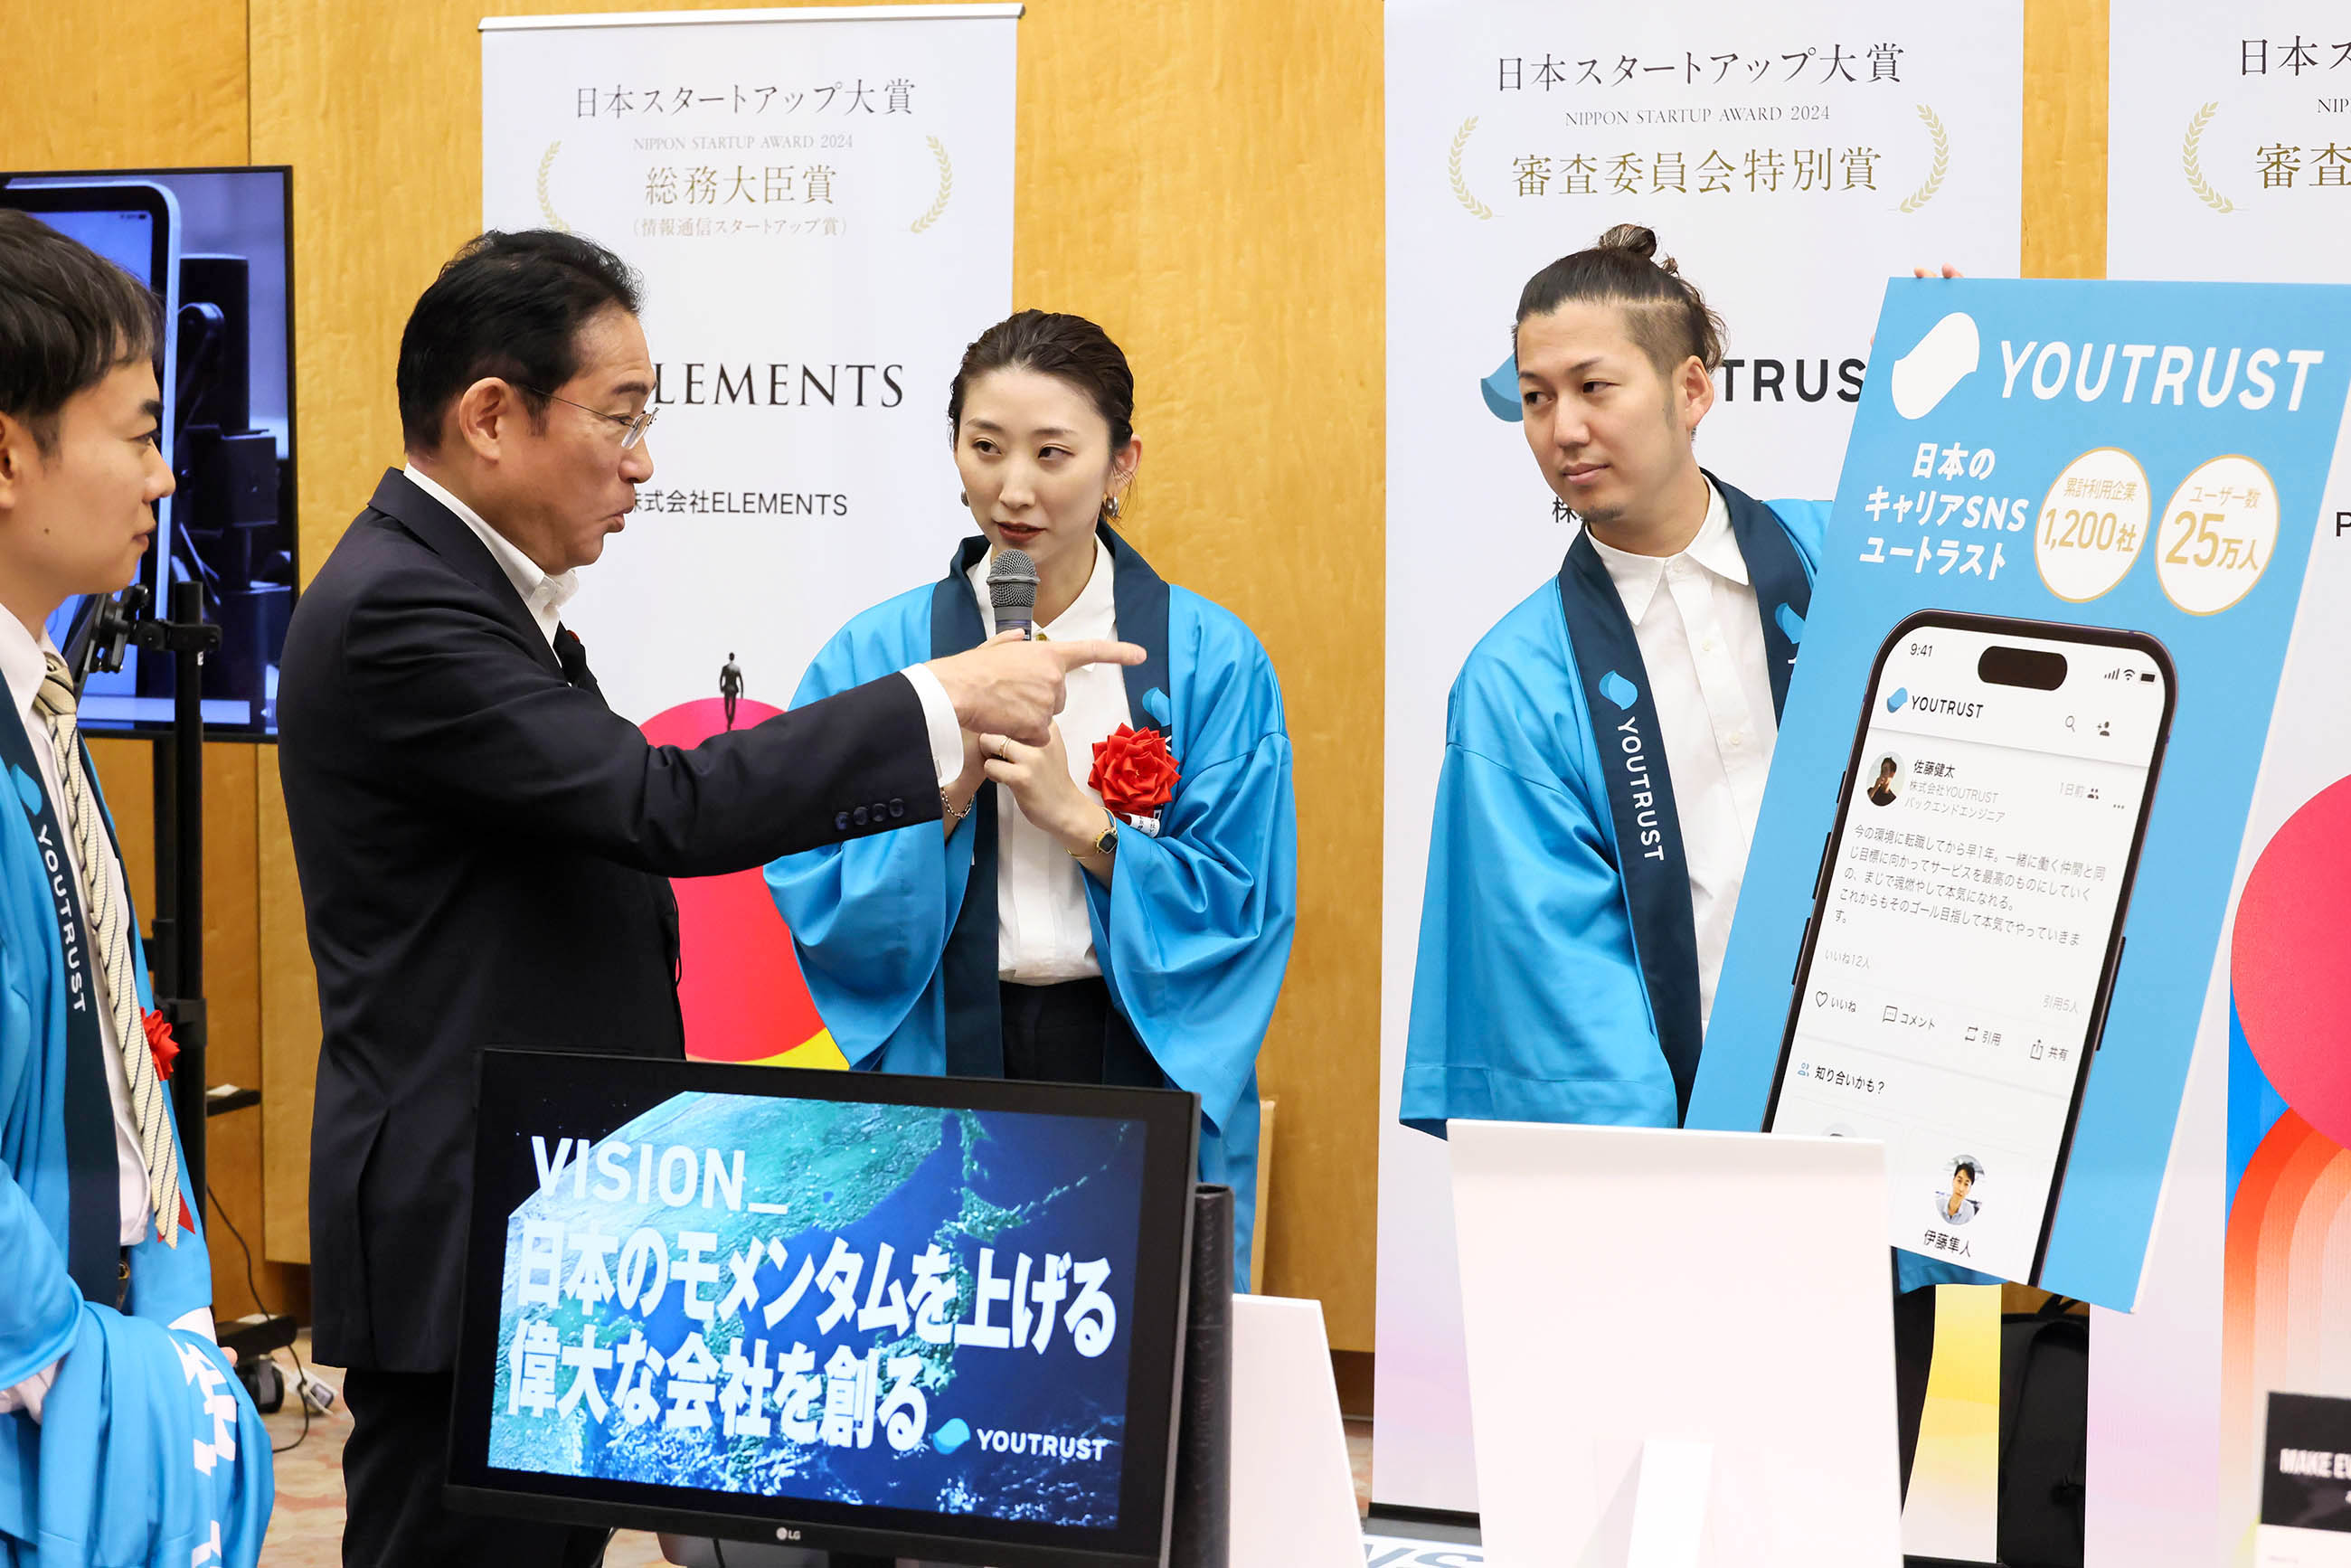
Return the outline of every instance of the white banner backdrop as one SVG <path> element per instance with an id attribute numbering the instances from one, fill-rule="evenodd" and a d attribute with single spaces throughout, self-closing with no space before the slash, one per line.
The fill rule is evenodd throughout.
<path id="1" fill-rule="evenodd" d="M 2125 278 L 2351 283 L 2351 15 L 2325 0 L 2244 0 L 2221 7 L 2189 0 L 2113 0 L 2110 28 L 2107 277 Z M 2241 1452 L 2225 1451 L 2216 1473 L 2224 1410 L 2222 1281 L 2228 1203 L 2229 998 L 2224 935 L 2135 1313 L 2094 1310 L 2087 1509 L 2087 1562 L 2158 1568 L 2249 1560 L 2252 1539 Z M 2278 707 L 2311 738 L 2298 750 L 2273 738 L 2238 873 L 2238 885 L 2286 810 L 2342 771 L 2346 758 L 2312 706 L 2288 701 L 2295 685 L 2314 669 L 2337 669 L 2320 656 L 2345 579 L 2322 523 Z"/>
<path id="2" fill-rule="evenodd" d="M 2112 0 L 2109 87 L 2107 277 L 2122 278 L 2232 281 L 2351 282 L 2351 14 L 2339 0 L 2244 0 L 2220 6 L 2205 0 Z"/>
<path id="3" fill-rule="evenodd" d="M 614 710 L 641 723 L 684 702 L 717 696 L 720 668 L 733 656 L 750 698 L 783 707 L 821 643 L 856 610 L 936 576 L 970 519 L 958 503 L 944 416 L 950 377 L 967 344 L 1010 308 L 1017 4 L 491 18 L 482 23 L 486 225 L 566 227 L 610 246 L 643 273 L 643 324 L 659 372 L 653 479 L 567 611 Z"/>
<path id="4" fill-rule="evenodd" d="M 1380 1506 L 1468 1511 L 1477 1508 L 1447 1173 L 1442 1144 L 1395 1123 L 1447 693 L 1471 645 L 1502 614 L 1555 572 L 1570 538 L 1518 430 L 1509 331 L 1520 286 L 1540 267 L 1623 221 L 1647 225 L 1729 323 L 1727 355 L 1699 455 L 1727 480 L 1760 497 L 1830 496 L 1836 479 L 1886 277 L 1948 261 L 1977 276 L 2014 275 L 2020 241 L 2022 0 L 1991 0 L 1960 16 L 1918 0 L 1790 0 L 1767 9 L 1737 0 L 1641 7 L 1520 0 L 1390 0 L 1386 13 L 1389 461 L 1382 1102 L 1374 1495 Z M 1639 1291 L 1640 1281 L 1605 1281 L 1593 1288 Z"/>

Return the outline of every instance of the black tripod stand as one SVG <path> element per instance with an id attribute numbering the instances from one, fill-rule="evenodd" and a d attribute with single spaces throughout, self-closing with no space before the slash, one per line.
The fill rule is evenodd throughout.
<path id="1" fill-rule="evenodd" d="M 117 600 L 100 601 L 93 616 L 85 664 L 74 672 L 77 682 L 90 669 L 118 671 L 127 644 L 173 657 L 176 665 L 172 734 L 153 751 L 154 821 L 157 891 L 148 949 L 155 1011 L 169 1023 L 179 1050 L 171 1082 L 174 1115 L 191 1190 L 200 1200 L 206 1188 L 205 1141 L 206 1075 L 207 1016 L 203 986 L 203 736 L 201 686 L 203 658 L 221 646 L 221 631 L 203 619 L 203 584 L 190 580 L 172 585 L 172 620 L 146 615 L 150 594 L 143 585 L 131 585 Z"/>
<path id="2" fill-rule="evenodd" d="M 204 584 L 183 580 L 172 585 L 169 619 L 149 615 L 149 589 L 135 583 L 114 600 L 100 600 L 68 660 L 77 687 L 90 670 L 120 671 L 127 645 L 174 660 L 172 727 L 168 739 L 157 741 L 152 753 L 156 896 L 147 947 L 155 1011 L 168 1022 L 179 1049 L 170 1083 L 176 1128 L 187 1173 L 191 1206 L 200 1213 L 207 1186 L 207 1124 L 209 1117 L 259 1104 L 260 1093 L 254 1088 L 207 1089 L 208 1015 L 204 985 L 204 728 L 201 701 L 204 661 L 223 645 L 221 630 L 204 617 Z M 238 1375 L 266 1408 L 276 1409 L 278 1391 L 256 1385 L 271 1351 L 293 1343 L 295 1325 L 290 1318 L 258 1314 L 217 1325 L 220 1342 L 239 1352 Z"/>

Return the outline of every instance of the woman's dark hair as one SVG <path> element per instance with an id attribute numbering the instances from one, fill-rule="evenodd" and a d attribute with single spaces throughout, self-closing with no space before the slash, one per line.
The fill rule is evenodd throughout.
<path id="1" fill-rule="evenodd" d="M 615 305 L 634 316 L 641 311 L 641 279 L 617 255 L 576 235 L 544 229 L 485 233 L 465 243 L 418 299 L 401 338 L 396 380 L 404 441 L 410 449 L 429 453 L 439 445 L 442 423 L 450 405 L 475 382 L 495 376 L 516 386 L 535 423 L 545 416 L 548 392 L 570 381 L 578 371 L 577 333 L 592 317 Z"/>
<path id="2" fill-rule="evenodd" d="M 1670 376 L 1687 358 L 1696 357 L 1710 373 L 1722 363 L 1723 324 L 1693 283 L 1680 276 L 1672 257 L 1656 260 L 1657 237 L 1650 228 L 1621 224 L 1603 234 L 1593 247 L 1557 259 L 1534 275 L 1522 288 L 1513 329 L 1532 316 L 1547 314 L 1570 302 L 1617 305 L 1625 309 L 1632 334 L 1661 375 Z"/>
<path id="3" fill-rule="evenodd" d="M 1133 439 L 1134 379 L 1124 354 L 1098 325 L 1080 316 L 1031 310 L 1021 311 L 987 329 L 968 346 L 954 379 L 947 407 L 951 439 L 958 434 L 967 391 L 972 382 L 999 370 L 1028 370 L 1056 377 L 1083 393 L 1109 425 L 1111 451 L 1123 451 Z"/>
<path id="4" fill-rule="evenodd" d="M 44 457 L 54 448 L 58 416 L 67 402 L 123 366 L 161 358 L 162 302 L 126 271 L 25 211 L 0 208 L 0 412 L 25 423 Z"/>

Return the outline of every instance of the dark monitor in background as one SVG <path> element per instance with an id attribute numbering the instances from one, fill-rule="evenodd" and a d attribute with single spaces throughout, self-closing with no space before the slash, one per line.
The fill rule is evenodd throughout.
<path id="1" fill-rule="evenodd" d="M 277 674 L 297 580 L 289 169 L 278 167 L 0 173 L 0 204 L 26 211 L 119 264 L 162 297 L 165 306 L 162 445 L 179 487 L 158 509 L 159 530 L 141 570 L 153 606 L 169 605 L 171 584 L 193 579 L 204 583 L 205 617 L 222 627 L 223 648 L 205 661 L 202 709 L 209 738 L 274 737 Z M 168 733 L 173 712 L 174 661 L 131 646 L 119 673 L 92 672 L 83 688 L 78 720 L 88 734 Z M 62 606 L 47 630 L 62 650 L 96 607 L 80 597 Z"/>
<path id="2" fill-rule="evenodd" d="M 1000 1567 L 1159 1564 L 1168 1540 L 1198 1114 L 1196 1097 L 1179 1092 L 493 1051 L 485 1053 L 449 1482 L 459 1505 L 536 1518 Z"/>

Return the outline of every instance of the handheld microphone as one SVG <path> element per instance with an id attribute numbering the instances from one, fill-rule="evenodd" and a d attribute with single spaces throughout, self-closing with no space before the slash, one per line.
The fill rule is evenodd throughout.
<path id="1" fill-rule="evenodd" d="M 1033 615 L 1039 580 L 1033 561 L 1026 552 L 1016 549 L 998 549 L 991 563 L 987 582 L 997 632 L 1018 629 L 1026 640 L 1034 638 Z"/>

